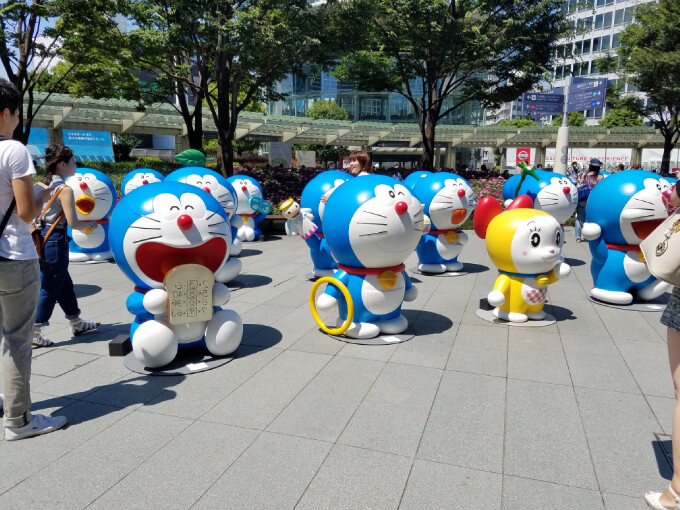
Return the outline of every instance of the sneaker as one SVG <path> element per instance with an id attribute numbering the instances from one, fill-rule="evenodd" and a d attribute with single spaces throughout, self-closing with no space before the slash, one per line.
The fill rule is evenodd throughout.
<path id="1" fill-rule="evenodd" d="M 579 243 L 583 242 L 583 239 L 581 238 L 576 238 L 576 242 Z"/>
<path id="2" fill-rule="evenodd" d="M 5 427 L 5 440 L 10 441 L 24 439 L 48 433 L 59 429 L 66 425 L 68 419 L 64 416 L 52 416 L 50 417 L 39 414 L 34 414 L 26 425 L 22 427 Z"/>

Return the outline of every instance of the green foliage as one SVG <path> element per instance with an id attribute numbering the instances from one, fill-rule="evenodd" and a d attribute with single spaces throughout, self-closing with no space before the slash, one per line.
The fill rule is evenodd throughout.
<path id="1" fill-rule="evenodd" d="M 643 121 L 637 112 L 625 107 L 612 109 L 598 124 L 602 127 L 610 128 L 615 127 L 635 127 L 643 125 Z"/>
<path id="2" fill-rule="evenodd" d="M 647 105 L 634 96 L 623 96 L 615 98 L 619 104 L 644 117 L 658 129 L 664 137 L 665 141 L 660 172 L 668 172 L 670 165 L 670 154 L 680 138 L 680 68 L 680 31 L 678 27 L 680 16 L 680 0 L 660 0 L 638 6 L 635 12 L 635 23 L 628 24 L 620 36 L 621 45 L 617 50 L 619 58 L 609 55 L 596 61 L 598 67 L 609 72 L 617 72 L 623 80 L 636 86 L 639 91 L 646 93 L 649 99 Z"/>
<path id="3" fill-rule="evenodd" d="M 326 4 L 335 14 L 329 33 L 347 42 L 349 53 L 334 73 L 343 80 L 356 80 L 362 90 L 387 90 L 402 94 L 413 107 L 420 127 L 424 150 L 423 168 L 431 170 L 433 163 L 436 124 L 454 110 L 471 101 L 478 101 L 485 107 L 498 107 L 502 102 L 514 99 L 537 83 L 551 66 L 554 51 L 553 43 L 565 33 L 567 25 L 558 0 L 481 2 L 474 0 L 350 0 Z"/>
<path id="4" fill-rule="evenodd" d="M 204 167 L 206 163 L 206 158 L 205 154 L 198 150 L 194 149 L 189 149 L 175 155 L 175 159 L 179 162 L 184 166 L 195 166 Z"/>
<path id="5" fill-rule="evenodd" d="M 140 145 L 140 139 L 133 134 L 124 133 L 116 135 L 117 142 L 113 144 L 114 157 L 116 161 L 128 161 L 130 158 L 130 154 L 132 150 Z"/>
<path id="6" fill-rule="evenodd" d="M 585 126 L 586 120 L 585 116 L 580 112 L 569 112 L 567 119 L 567 126 L 572 127 L 580 127 Z M 563 114 L 559 114 L 552 120 L 552 125 L 558 127 L 562 125 Z"/>
<path id="7" fill-rule="evenodd" d="M 504 126 L 513 126 L 518 128 L 534 126 L 538 126 L 535 122 L 529 119 L 518 118 L 511 121 L 509 121 L 506 119 L 502 119 L 499 125 Z"/>
<path id="8" fill-rule="evenodd" d="M 322 100 L 320 101 L 315 101 L 310 108 L 307 109 L 306 116 L 315 119 L 347 120 L 350 118 L 346 110 L 335 101 L 329 100 Z"/>

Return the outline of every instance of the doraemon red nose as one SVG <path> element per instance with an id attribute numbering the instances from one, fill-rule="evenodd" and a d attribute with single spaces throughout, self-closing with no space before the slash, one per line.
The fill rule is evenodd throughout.
<path id="1" fill-rule="evenodd" d="M 186 214 L 182 214 L 184 215 L 180 215 L 177 219 L 177 224 L 180 229 L 185 231 L 191 229 L 193 225 L 193 222 L 192 217 Z"/>
<path id="2" fill-rule="evenodd" d="M 395 210 L 400 216 L 406 213 L 408 209 L 408 205 L 405 202 L 401 201 L 395 204 Z"/>
<path id="3" fill-rule="evenodd" d="M 83 182 L 81 182 L 79 186 L 81 190 L 85 191 L 88 187 L 87 183 Z"/>
<path id="4" fill-rule="evenodd" d="M 569 195 L 571 192 L 571 188 L 569 186 L 565 186 L 564 188 L 563 186 L 563 192 L 565 195 Z"/>
<path id="5" fill-rule="evenodd" d="M 241 188 L 243 192 L 246 192 L 247 190 L 247 186 L 243 185 L 245 186 L 241 186 L 243 187 Z"/>
<path id="6" fill-rule="evenodd" d="M 149 183 L 149 181 L 145 179 L 142 181 L 143 186 L 144 185 L 145 185 Z"/>
<path id="7" fill-rule="evenodd" d="M 463 197 L 466 195 L 466 191 L 464 189 L 460 189 L 457 191 L 457 195 L 462 198 Z"/>
<path id="8" fill-rule="evenodd" d="M 203 187 L 202 189 L 208 193 L 211 194 L 211 191 L 209 187 Z"/>

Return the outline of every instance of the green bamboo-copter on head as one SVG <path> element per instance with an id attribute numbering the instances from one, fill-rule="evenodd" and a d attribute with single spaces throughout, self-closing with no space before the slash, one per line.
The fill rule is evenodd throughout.
<path id="1" fill-rule="evenodd" d="M 521 161 L 518 165 L 521 169 L 521 177 L 518 184 L 515 189 L 514 198 L 517 198 L 518 194 L 523 182 L 528 174 L 530 176 L 537 180 L 541 180 L 540 179 L 531 166 L 527 165 L 526 161 Z"/>

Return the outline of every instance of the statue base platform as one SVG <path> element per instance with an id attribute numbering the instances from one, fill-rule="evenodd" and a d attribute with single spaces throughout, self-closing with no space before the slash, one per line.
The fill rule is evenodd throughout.
<path id="1" fill-rule="evenodd" d="M 555 317 L 550 314 L 546 313 L 544 319 L 540 320 L 530 320 L 523 322 L 513 322 L 499 319 L 493 315 L 493 309 L 489 310 L 478 309 L 475 314 L 480 318 L 488 322 L 516 327 L 544 327 L 556 323 Z"/>
<path id="2" fill-rule="evenodd" d="M 135 357 L 134 352 L 131 352 L 124 357 L 124 364 L 130 371 L 145 375 L 162 376 L 188 375 L 213 369 L 219 367 L 228 363 L 234 359 L 235 355 L 219 356 L 214 356 L 204 347 L 197 347 L 193 348 L 179 349 L 176 358 L 170 363 L 162 367 L 154 368 L 150 368 L 143 366 L 141 362 Z"/>
<path id="3" fill-rule="evenodd" d="M 657 312 L 665 310 L 668 301 L 670 297 L 670 294 L 666 293 L 661 296 L 651 301 L 634 301 L 630 304 L 626 305 L 615 304 L 599 300 L 591 296 L 587 297 L 590 301 L 598 305 L 624 310 L 643 312 Z"/>
<path id="4" fill-rule="evenodd" d="M 461 276 L 469 274 L 466 270 L 456 271 L 447 271 L 440 273 L 436 273 L 420 271 L 417 267 L 411 269 L 411 273 L 418 274 L 423 276 L 432 277 L 454 277 Z"/>
<path id="5" fill-rule="evenodd" d="M 362 345 L 390 345 L 405 342 L 414 338 L 415 334 L 401 333 L 403 334 L 387 335 L 380 335 L 374 338 L 362 339 L 358 339 L 342 336 L 329 335 L 334 339 L 348 343 Z"/>

